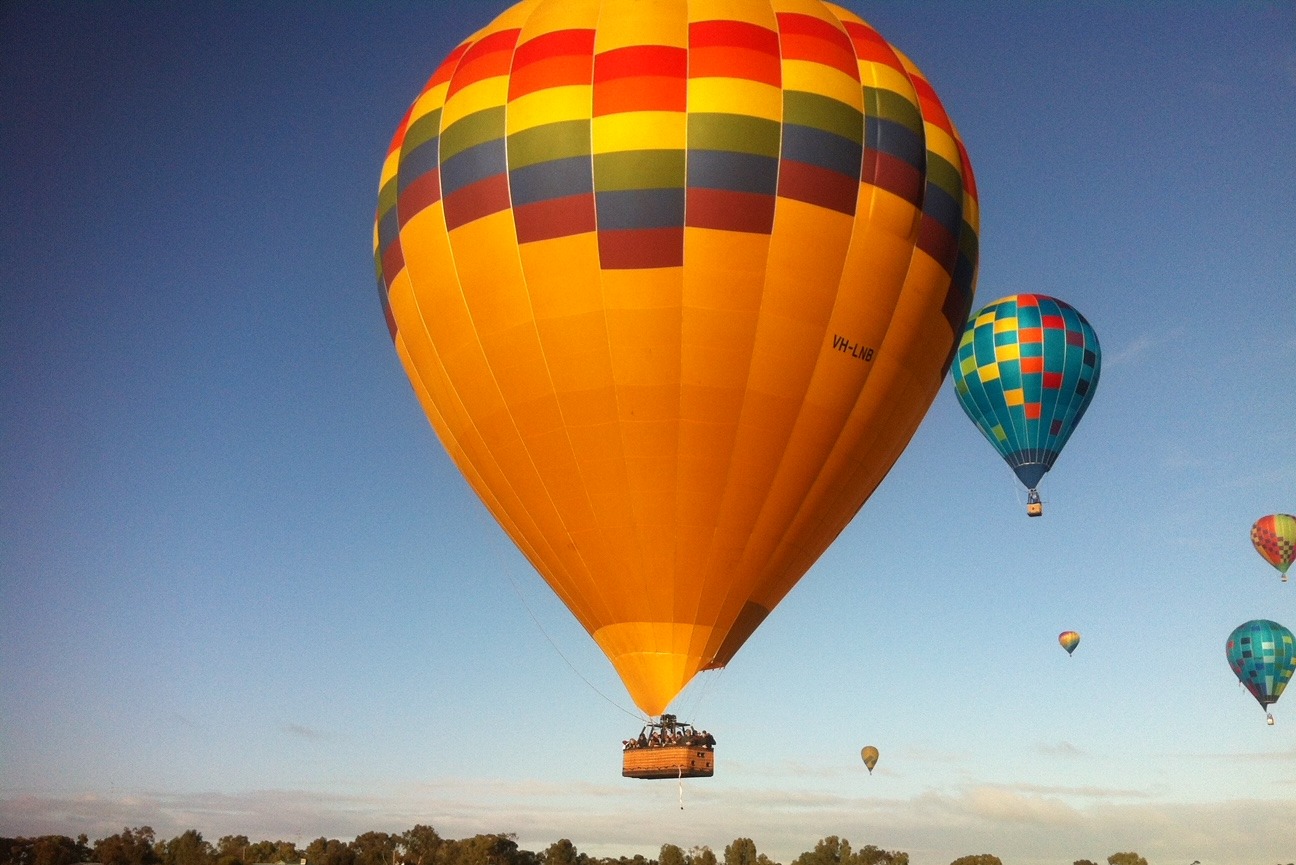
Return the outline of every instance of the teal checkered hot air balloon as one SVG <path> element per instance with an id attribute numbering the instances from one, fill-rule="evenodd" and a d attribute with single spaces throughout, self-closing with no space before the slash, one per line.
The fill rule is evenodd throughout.
<path id="1" fill-rule="evenodd" d="M 997 300 L 973 315 L 966 325 L 953 364 L 954 385 L 960 405 L 1028 489 L 1028 515 L 1043 513 L 1036 488 L 1045 473 L 1049 471 L 1085 412 L 1095 392 L 1100 375 L 1101 353 L 1095 330 L 1079 312 L 1061 300 L 1041 294 L 1019 294 Z"/>
<path id="2" fill-rule="evenodd" d="M 1237 627 L 1230 635 L 1226 644 L 1226 653 L 1230 666 L 1240 681 L 1251 693 L 1264 709 L 1276 702 L 1296 670 L 1296 642 L 1291 631 L 1274 621 L 1261 619 L 1249 621 Z M 1273 724 L 1272 713 L 1266 713 L 1268 723 Z"/>

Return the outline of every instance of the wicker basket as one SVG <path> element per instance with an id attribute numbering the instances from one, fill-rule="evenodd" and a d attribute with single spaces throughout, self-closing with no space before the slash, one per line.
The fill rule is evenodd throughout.
<path id="1" fill-rule="evenodd" d="M 709 777 L 714 775 L 714 751 L 711 747 L 683 744 L 629 748 L 623 752 L 623 777 L 650 779 Z"/>

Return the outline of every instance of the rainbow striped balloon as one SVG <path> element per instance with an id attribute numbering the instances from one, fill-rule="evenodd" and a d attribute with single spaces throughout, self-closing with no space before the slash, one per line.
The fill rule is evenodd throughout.
<path id="1" fill-rule="evenodd" d="M 1281 513 L 1263 516 L 1252 525 L 1250 536 L 1253 544 L 1258 553 L 1281 574 L 1282 581 L 1288 581 L 1287 572 L 1296 557 L 1296 516 Z"/>
<path id="2" fill-rule="evenodd" d="M 976 274 L 978 205 L 968 156 L 950 119 L 922 73 L 858 16 L 817 0 L 523 0 L 459 45 L 439 66 L 398 127 L 382 170 L 374 236 L 380 300 L 398 354 L 440 441 L 492 514 L 608 656 L 640 709 L 658 715 L 698 671 L 722 667 L 854 516 L 899 456 L 938 392 L 970 307 Z"/>

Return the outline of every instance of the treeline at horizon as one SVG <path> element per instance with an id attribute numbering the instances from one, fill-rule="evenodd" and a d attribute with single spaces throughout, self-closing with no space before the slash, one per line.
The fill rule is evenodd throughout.
<path id="1" fill-rule="evenodd" d="M 213 844 L 192 828 L 169 840 L 158 839 L 152 827 L 124 828 L 121 832 L 91 842 L 85 834 L 76 836 L 0 837 L 0 865 L 218 865 L 782 865 L 759 852 L 750 838 L 738 838 L 725 847 L 720 857 L 706 845 L 685 849 L 671 843 L 663 844 L 656 859 L 643 856 L 595 857 L 579 852 L 569 839 L 560 839 L 541 852 L 520 849 L 513 834 L 485 834 L 463 839 L 444 839 L 431 826 L 420 824 L 402 833 L 366 832 L 349 841 L 319 837 L 300 849 L 295 842 L 262 840 L 254 842 L 244 835 L 225 835 Z M 854 851 L 847 839 L 828 835 L 788 865 L 910 865 L 908 852 L 887 851 L 870 844 Z M 982 853 L 960 856 L 949 865 L 1004 865 L 998 856 Z M 1148 865 L 1148 860 L 1134 852 L 1117 852 L 1105 858 L 1108 865 Z M 1077 859 L 1072 865 L 1097 865 L 1093 860 Z"/>

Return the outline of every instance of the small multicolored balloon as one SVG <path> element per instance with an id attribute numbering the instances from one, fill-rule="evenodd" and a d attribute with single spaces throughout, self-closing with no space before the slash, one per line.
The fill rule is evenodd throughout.
<path id="1" fill-rule="evenodd" d="M 1264 709 L 1277 701 L 1296 670 L 1296 640 L 1290 630 L 1274 621 L 1261 619 L 1246 622 L 1235 629 L 1226 642 L 1226 655 L 1233 672 Z M 1266 713 L 1269 724 L 1273 723 L 1272 714 Z"/>
<path id="2" fill-rule="evenodd" d="M 861 751 L 861 757 L 869 772 L 871 774 L 879 758 L 879 752 L 877 748 L 871 745 L 864 747 Z"/>
<path id="3" fill-rule="evenodd" d="M 1058 641 L 1062 648 L 1070 655 L 1074 652 L 1080 641 L 1080 634 L 1075 631 L 1068 630 L 1059 634 Z"/>
<path id="4" fill-rule="evenodd" d="M 1101 353 L 1095 330 L 1077 310 L 1061 300 L 1041 294 L 1017 294 L 989 303 L 968 320 L 951 371 L 960 406 L 1028 489 L 1028 515 L 1042 514 L 1037 488 L 1044 474 L 1049 471 L 1091 402 L 1100 377 Z"/>
<path id="5" fill-rule="evenodd" d="M 1280 513 L 1263 516 L 1254 523 L 1251 529 L 1251 540 L 1258 553 L 1281 574 L 1282 581 L 1288 581 L 1287 572 L 1296 557 L 1296 516 Z"/>

